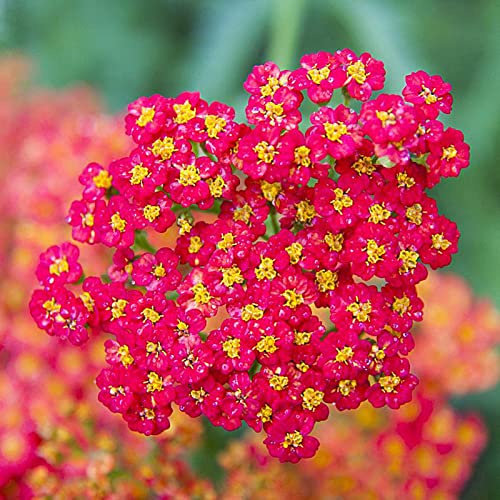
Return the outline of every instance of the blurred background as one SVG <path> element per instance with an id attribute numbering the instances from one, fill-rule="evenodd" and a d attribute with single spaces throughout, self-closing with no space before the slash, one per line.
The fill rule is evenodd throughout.
<path id="1" fill-rule="evenodd" d="M 385 62 L 388 73 L 386 91 L 400 91 L 404 85 L 404 75 L 419 69 L 442 76 L 453 85 L 455 102 L 453 114 L 444 118 L 446 124 L 462 130 L 471 146 L 471 166 L 457 179 L 446 180 L 436 189 L 442 212 L 457 222 L 462 233 L 460 253 L 454 259 L 452 270 L 466 278 L 478 295 L 489 297 L 500 307 L 500 176 L 495 149 L 500 133 L 500 100 L 497 95 L 500 84 L 500 3 L 496 0 L 422 0 L 417 3 L 392 0 L 358 0 L 351 2 L 323 0 L 151 0 L 67 1 L 61 0 L 0 0 L 0 49 L 4 52 L 16 51 L 29 56 L 37 69 L 36 82 L 56 89 L 84 83 L 98 90 L 110 111 L 119 111 L 138 96 L 158 92 L 169 96 L 185 90 L 199 90 L 206 100 L 223 100 L 234 106 L 242 119 L 245 99 L 242 83 L 253 66 L 271 59 L 286 68 L 297 67 L 301 54 L 322 50 L 333 51 L 348 47 L 359 53 L 366 51 Z M 463 498 L 495 498 L 500 484 L 500 394 L 498 390 L 455 400 L 457 407 L 479 409 L 489 426 L 490 441 Z"/>

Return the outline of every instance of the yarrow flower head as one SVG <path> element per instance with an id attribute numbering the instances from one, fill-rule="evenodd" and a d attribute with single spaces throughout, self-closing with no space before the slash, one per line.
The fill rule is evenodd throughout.
<path id="1" fill-rule="evenodd" d="M 335 52 L 304 55 L 297 70 L 282 70 L 271 61 L 254 68 L 243 86 L 250 95 L 246 112 L 249 125 L 236 122 L 234 109 L 220 102 L 208 103 L 196 92 L 185 92 L 174 98 L 142 97 L 129 106 L 124 128 L 135 144 L 128 155 L 104 165 L 90 163 L 78 179 L 83 186 L 81 198 L 72 202 L 68 217 L 74 241 L 106 247 L 113 261 L 96 276 L 86 275 L 78 261 L 78 247 L 67 242 L 43 252 L 36 273 L 42 288 L 34 292 L 30 306 L 37 326 L 78 346 L 101 331 L 111 335 L 105 343 L 107 365 L 97 377 L 100 401 L 112 412 L 121 414 L 131 429 L 147 435 L 158 434 L 169 428 L 173 405 L 192 417 L 205 416 L 212 424 L 233 431 L 244 423 L 266 434 L 264 441 L 271 455 L 292 463 L 314 455 L 320 443 L 311 433 L 316 423 L 325 420 L 333 407 L 340 411 L 357 408 L 363 401 L 396 409 L 410 401 L 418 382 L 406 357 L 413 348 L 412 324 L 422 319 L 423 304 L 415 287 L 427 278 L 427 267 L 438 268 L 449 264 L 460 236 L 455 224 L 438 213 L 437 205 L 426 191 L 445 177 L 455 176 L 468 165 L 469 150 L 460 131 L 443 127 L 437 116 L 451 111 L 450 85 L 421 71 L 408 76 L 402 95 L 381 94 L 385 77 L 384 65 L 367 53 L 359 55 L 347 49 Z M 307 120 L 301 107 L 306 99 L 320 106 Z"/>

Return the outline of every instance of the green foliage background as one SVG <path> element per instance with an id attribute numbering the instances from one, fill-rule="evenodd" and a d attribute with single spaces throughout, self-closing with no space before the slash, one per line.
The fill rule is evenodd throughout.
<path id="1" fill-rule="evenodd" d="M 454 86 L 455 109 L 447 123 L 463 130 L 472 148 L 472 165 L 459 179 L 450 179 L 437 189 L 442 211 L 457 222 L 462 232 L 461 249 L 451 268 L 467 278 L 477 293 L 491 297 L 500 307 L 500 170 L 497 165 L 497 141 L 500 137 L 500 98 L 500 2 L 493 0 L 423 0 L 416 2 L 393 0 L 40 0 L 4 0 L 0 5 L 0 50 L 18 49 L 32 56 L 39 70 L 38 81 L 54 88 L 85 82 L 99 90 L 111 110 L 120 110 L 138 96 L 157 92 L 172 96 L 183 90 L 199 90 L 207 100 L 223 100 L 235 106 L 242 118 L 245 98 L 241 84 L 253 65 L 272 59 L 283 67 L 295 67 L 303 53 L 349 47 L 358 52 L 368 51 L 385 62 L 388 73 L 386 91 L 400 91 L 404 84 L 404 75 L 418 69 L 440 74 Z M 490 445 L 463 497 L 477 500 L 498 498 L 500 482 L 500 391 L 495 391 L 458 400 L 457 406 L 478 409 L 488 421 L 491 435 Z"/>

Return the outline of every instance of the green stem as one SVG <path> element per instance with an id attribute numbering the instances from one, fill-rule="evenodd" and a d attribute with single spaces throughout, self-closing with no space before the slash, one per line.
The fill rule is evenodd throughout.
<path id="1" fill-rule="evenodd" d="M 273 205 L 270 210 L 270 216 L 271 224 L 274 234 L 277 234 L 280 230 L 280 226 L 277 217 L 277 212 Z"/>
<path id="2" fill-rule="evenodd" d="M 146 232 L 139 230 L 135 232 L 135 241 L 134 245 L 135 249 L 145 250 L 146 251 L 152 253 L 156 253 L 156 248 L 151 245 L 148 240 Z"/>
<path id="3" fill-rule="evenodd" d="M 270 27 L 271 37 L 269 44 L 268 55 L 268 59 L 274 61 L 283 68 L 291 67 L 293 65 L 301 30 L 302 21 L 305 4 L 305 0 L 276 0 L 272 3 Z"/>

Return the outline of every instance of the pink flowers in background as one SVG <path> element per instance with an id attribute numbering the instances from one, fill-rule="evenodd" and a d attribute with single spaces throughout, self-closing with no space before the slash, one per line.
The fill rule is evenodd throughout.
<path id="1" fill-rule="evenodd" d="M 468 162 L 468 149 L 460 132 L 435 125 L 438 112 L 451 112 L 449 85 L 422 72 L 409 76 L 402 96 L 383 94 L 371 99 L 373 91 L 382 90 L 385 74 L 383 63 L 346 49 L 333 54 L 322 52 L 303 57 L 299 70 L 282 71 L 272 62 L 254 68 L 244 85 L 250 96 L 246 113 L 252 127 L 236 122 L 234 110 L 223 103 L 206 103 L 197 92 L 185 92 L 174 98 L 142 97 L 129 106 L 125 129 L 136 144 L 127 155 L 103 165 L 91 163 L 81 173 L 82 197 L 73 201 L 68 218 L 76 241 L 108 247 L 114 252 L 112 267 L 104 266 L 96 276 L 81 271 L 76 247 L 66 242 L 43 253 L 37 274 L 43 288 L 34 293 L 30 306 L 35 322 L 50 334 L 80 345 L 89 337 L 85 329 L 111 334 L 114 340 L 106 342 L 107 365 L 97 378 L 100 401 L 114 413 L 120 413 L 131 429 L 150 435 L 168 430 L 173 404 L 192 417 L 204 414 L 212 424 L 232 431 L 244 423 L 268 436 L 263 440 L 272 455 L 291 463 L 315 454 L 320 442 L 310 434 L 316 423 L 326 419 L 332 406 L 341 411 L 356 408 L 364 401 L 396 409 L 410 401 L 418 381 L 407 358 L 414 346 L 411 330 L 414 321 L 422 320 L 422 304 L 415 287 L 427 277 L 427 267 L 445 267 L 457 250 L 458 232 L 455 224 L 440 214 L 434 201 L 424 192 L 444 177 L 457 175 Z M 301 112 L 304 92 L 318 106 L 308 125 Z M 360 100 L 359 112 L 349 107 L 350 99 Z M 345 104 L 327 103 L 342 97 Z M 208 210 L 212 219 L 202 220 Z"/>

